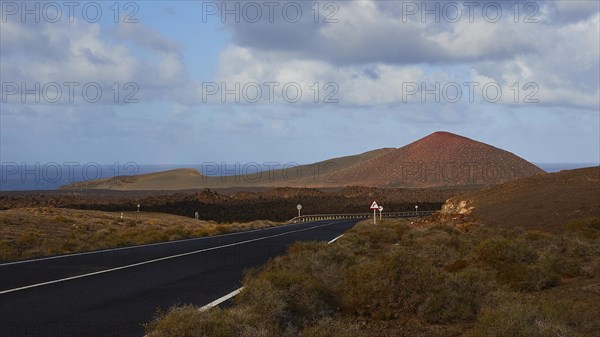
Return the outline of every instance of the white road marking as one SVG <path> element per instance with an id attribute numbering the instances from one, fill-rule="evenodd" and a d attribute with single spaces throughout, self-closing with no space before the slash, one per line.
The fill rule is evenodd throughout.
<path id="1" fill-rule="evenodd" d="M 218 235 L 201 237 L 170 241 L 123 247 L 77 253 L 54 256 L 25 260 L 4 263 L 0 264 L 0 267 L 18 264 L 28 263 L 56 259 L 79 256 L 84 255 L 97 254 L 115 251 L 126 250 L 154 246 L 170 244 L 174 244 L 182 242 L 192 241 L 220 237 L 228 236 L 267 230 L 297 225 L 302 223 L 298 224 L 291 224 L 279 225 L 268 227 L 244 231 L 230 233 Z"/>
<path id="2" fill-rule="evenodd" d="M 176 258 L 191 255 L 223 248 L 235 246 L 281 236 L 327 226 L 337 223 L 338 222 L 330 222 L 325 224 L 278 234 L 233 243 L 215 247 L 207 248 L 195 251 L 173 255 L 123 266 L 113 268 L 90 273 L 69 277 L 61 279 L 44 282 L 2 291 L 0 291 L 0 295 L 33 288 L 81 278 L 102 274 L 152 263 Z"/>
<path id="3" fill-rule="evenodd" d="M 243 288 L 243 287 L 240 288 L 216 300 L 211 302 L 203 307 L 199 308 L 199 311 L 205 311 L 210 309 L 226 301 L 239 294 Z"/>
<path id="4" fill-rule="evenodd" d="M 328 244 L 330 244 L 334 242 L 343 236 L 345 234 L 342 234 L 340 235 L 328 242 Z"/>

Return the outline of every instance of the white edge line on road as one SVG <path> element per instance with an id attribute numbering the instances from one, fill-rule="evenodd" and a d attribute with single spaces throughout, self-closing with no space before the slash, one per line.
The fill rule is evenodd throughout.
<path id="1" fill-rule="evenodd" d="M 82 278 L 106 273 L 134 267 L 171 259 L 195 254 L 218 249 L 240 245 L 248 243 L 286 235 L 290 234 L 314 229 L 331 225 L 337 222 L 330 222 L 321 225 L 300 229 L 278 234 L 242 241 L 238 242 L 215 247 L 207 248 L 195 251 L 173 255 L 123 266 L 113 268 L 90 273 L 44 282 L 2 291 L 0 291 L 0 295 L 37 287 Z"/>
<path id="2" fill-rule="evenodd" d="M 12 265 L 36 262 L 48 260 L 72 257 L 84 255 L 96 254 L 124 250 L 141 248 L 146 247 L 170 244 L 174 244 L 183 242 L 207 239 L 212 238 L 228 236 L 267 230 L 303 224 L 301 223 L 297 223 L 293 224 L 286 224 L 243 231 L 234 232 L 225 234 L 201 237 L 178 240 L 161 242 L 124 247 L 107 249 L 85 252 L 61 255 L 25 260 L 11 262 L 1 263 L 0 267 Z"/>
<path id="3" fill-rule="evenodd" d="M 243 287 L 240 288 L 216 300 L 211 302 L 203 307 L 199 308 L 199 311 L 205 311 L 210 309 L 232 298 L 237 295 L 242 291 Z"/>
<path id="4" fill-rule="evenodd" d="M 328 244 L 330 244 L 336 241 L 343 236 L 345 235 L 343 234 L 340 235 L 328 242 Z"/>

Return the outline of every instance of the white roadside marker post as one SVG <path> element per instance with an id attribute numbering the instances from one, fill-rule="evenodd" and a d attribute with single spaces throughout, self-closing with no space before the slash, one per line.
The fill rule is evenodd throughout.
<path id="1" fill-rule="evenodd" d="M 383 207 L 381 206 L 380 205 L 379 210 L 380 220 L 382 220 L 382 215 Z"/>

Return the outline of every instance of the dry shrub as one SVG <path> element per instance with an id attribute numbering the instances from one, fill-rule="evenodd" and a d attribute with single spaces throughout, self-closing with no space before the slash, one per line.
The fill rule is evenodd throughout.
<path id="1" fill-rule="evenodd" d="M 244 289 L 236 299 L 236 303 L 252 305 L 252 311 L 266 321 L 276 323 L 283 321 L 286 317 L 287 304 L 284 300 L 284 290 L 278 288 L 271 282 L 265 278 L 250 276 L 253 274 L 248 274 L 245 279 L 245 285 Z"/>
<path id="2" fill-rule="evenodd" d="M 566 230 L 573 232 L 578 232 L 583 234 L 589 237 L 596 238 L 600 237 L 600 217 L 589 217 L 583 219 L 573 220 L 565 225 Z"/>
<path id="3" fill-rule="evenodd" d="M 537 291 L 558 285 L 560 282 L 560 273 L 565 263 L 560 257 L 551 255 L 540 258 L 539 252 L 533 248 L 531 244 L 524 240 L 512 238 L 502 238 L 500 239 L 486 239 L 477 246 L 475 250 L 475 259 L 484 265 L 495 270 L 498 282 L 509 285 L 515 290 Z"/>
<path id="4" fill-rule="evenodd" d="M 468 260 L 462 259 L 457 259 L 444 267 L 444 271 L 449 272 L 456 272 L 462 270 L 468 266 L 469 266 L 470 262 Z"/>
<path id="5" fill-rule="evenodd" d="M 336 282 L 332 277 L 336 274 L 339 267 L 335 265 L 336 258 L 328 256 L 321 243 L 299 243 L 290 248 L 289 255 L 284 258 L 276 259 L 270 263 L 259 273 L 248 273 L 245 278 L 243 291 L 238 302 L 242 304 L 253 305 L 258 313 L 278 322 L 285 322 L 297 328 L 302 328 L 312 320 L 322 317 L 331 312 L 335 306 L 335 299 L 332 288 Z"/>
<path id="6" fill-rule="evenodd" d="M 17 248 L 11 242 L 4 240 L 0 240 L 0 260 L 4 261 L 18 259 L 20 255 L 20 254 Z"/>
<path id="7" fill-rule="evenodd" d="M 444 274 L 444 280 L 435 286 L 437 289 L 430 293 L 428 297 L 420 307 L 420 313 L 427 322 L 438 323 L 460 321 L 472 321 L 477 315 L 481 307 L 487 298 L 489 293 L 497 287 L 495 283 L 493 274 L 489 272 L 473 268 L 468 268 L 452 274 Z"/>
<path id="8" fill-rule="evenodd" d="M 270 327 L 260 317 L 256 316 L 245 307 L 240 307 L 224 310 L 218 308 L 214 308 L 208 311 L 199 311 L 197 307 L 190 305 L 172 307 L 168 312 L 164 313 L 159 312 L 154 320 L 145 326 L 148 335 L 152 337 L 200 337 L 204 336 L 221 337 L 239 336 L 242 337 L 274 337 L 279 336 L 277 331 L 272 331 Z"/>
<path id="9" fill-rule="evenodd" d="M 360 259 L 346 271 L 346 276 L 339 293 L 342 300 L 342 307 L 345 312 L 382 319 L 399 317 L 403 315 L 416 313 L 420 304 L 426 299 L 427 295 L 432 289 L 432 285 L 436 284 L 441 276 L 431 265 L 411 252 L 399 249 L 379 255 L 376 259 L 366 258 Z"/>
<path id="10" fill-rule="evenodd" d="M 483 241 L 476 249 L 476 259 L 492 266 L 500 266 L 518 263 L 521 264 L 530 264 L 536 261 L 538 257 L 536 252 L 526 241 L 518 239 L 511 239 L 506 238 L 502 239 L 488 239 Z"/>
<path id="11" fill-rule="evenodd" d="M 579 301 L 572 303 L 562 308 L 564 311 L 564 318 L 569 326 L 580 336 L 596 336 L 600 330 L 600 303 L 599 299 L 600 295 L 595 295 L 595 301 L 587 301 L 583 302 Z"/>
<path id="12" fill-rule="evenodd" d="M 542 241 L 547 240 L 552 238 L 552 234 L 551 234 L 547 232 L 546 231 L 533 229 L 534 230 L 526 230 L 523 234 L 523 238 L 528 241 Z"/>
<path id="13" fill-rule="evenodd" d="M 572 304 L 568 302 L 558 301 L 550 301 L 537 304 L 505 300 L 498 305 L 494 307 L 483 309 L 473 330 L 473 337 L 556 337 L 573 336 L 572 325 L 569 323 L 568 312 L 572 310 Z"/>
<path id="14" fill-rule="evenodd" d="M 431 228 L 422 232 L 420 236 L 417 237 L 414 245 L 413 246 L 415 250 L 421 258 L 429 262 L 436 267 L 445 267 L 449 262 L 460 258 L 464 249 L 463 244 L 459 236 L 454 232 L 449 232 L 443 229 L 443 227 L 439 227 L 437 228 Z"/>
<path id="15" fill-rule="evenodd" d="M 32 208 L 14 209 L 0 211 L 0 230 L 4 244 L 0 244 L 0 259 L 4 261 L 33 258 L 37 257 L 135 245 L 221 234 L 250 229 L 274 226 L 279 224 L 269 221 L 256 221 L 249 223 L 230 223 L 220 224 L 212 222 L 200 221 L 172 215 L 145 213 L 124 214 L 114 213 L 56 208 Z"/>
<path id="16" fill-rule="evenodd" d="M 600 278 L 600 256 L 597 256 L 589 265 L 588 267 L 583 269 L 587 276 L 596 278 Z"/>
<path id="17" fill-rule="evenodd" d="M 334 336 L 355 337 L 359 337 L 368 336 L 361 329 L 360 325 L 346 320 L 330 318 L 329 316 L 318 321 L 314 324 L 304 329 L 299 335 L 301 337 L 330 337 Z"/>

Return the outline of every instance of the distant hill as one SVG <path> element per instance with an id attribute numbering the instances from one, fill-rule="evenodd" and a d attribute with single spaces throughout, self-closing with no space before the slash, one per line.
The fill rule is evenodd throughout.
<path id="1" fill-rule="evenodd" d="M 544 172 L 540 168 L 509 152 L 468 138 L 447 132 L 436 132 L 428 136 L 381 156 L 341 171 L 333 175 L 331 179 L 336 181 L 369 186 L 392 187 L 431 187 L 491 185 Z"/>
<path id="2" fill-rule="evenodd" d="M 177 169 L 154 173 L 122 177 L 109 178 L 79 182 L 64 186 L 60 189 L 100 189 L 123 190 L 175 190 L 213 188 L 271 187 L 305 187 L 310 186 L 337 187 L 337 184 L 332 184 L 328 178 L 335 172 L 346 169 L 360 163 L 380 156 L 396 149 L 390 148 L 382 148 L 355 155 L 340 157 L 306 165 L 292 166 L 256 173 L 225 176 L 206 176 L 193 169 Z M 245 168 L 241 165 L 236 171 L 244 173 Z"/>
<path id="3" fill-rule="evenodd" d="M 75 183 L 62 188 L 69 189 L 157 190 L 171 190 L 213 188 L 274 187 L 310 187 L 314 188 L 355 186 L 421 188 L 438 187 L 463 187 L 492 185 L 545 172 L 540 168 L 511 153 L 477 141 L 447 132 L 437 132 L 400 148 L 385 148 L 371 151 L 356 155 L 330 159 L 312 164 L 250 174 L 241 174 L 230 176 L 212 177 L 203 175 L 193 169 L 181 169 L 129 177 L 120 177 Z M 244 167 L 237 170 L 244 173 Z"/>
<path id="4" fill-rule="evenodd" d="M 177 169 L 153 173 L 130 176 L 126 176 L 86 181 L 75 183 L 62 187 L 62 189 L 99 189 L 122 190 L 179 190 L 191 188 L 189 186 L 197 185 L 198 181 L 202 181 L 204 176 L 201 173 L 194 169 L 181 168 Z M 166 185 L 170 188 L 165 188 Z"/>
<path id="5" fill-rule="evenodd" d="M 559 232 L 563 230 L 565 224 L 572 220 L 577 220 L 589 217 L 600 217 L 600 166 L 595 167 L 557 172 L 523 178 L 485 189 L 470 191 L 449 199 L 442 208 L 441 216 L 473 220 L 489 226 L 498 227 L 520 227 L 534 229 L 541 229 L 552 232 Z"/>

